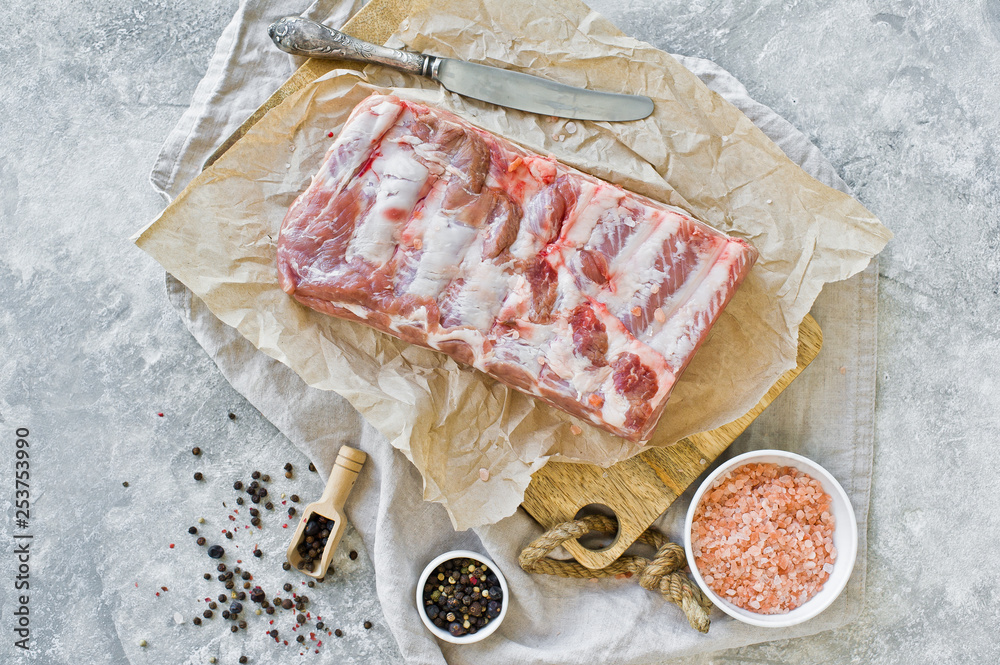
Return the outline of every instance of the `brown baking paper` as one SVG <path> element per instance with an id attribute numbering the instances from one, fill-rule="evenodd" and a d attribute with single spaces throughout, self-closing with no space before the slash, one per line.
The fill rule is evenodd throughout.
<path id="1" fill-rule="evenodd" d="M 825 283 L 844 279 L 863 269 L 892 234 L 857 201 L 816 181 L 794 164 L 742 114 L 667 54 L 626 36 L 582 4 L 566 0 L 542 6 L 532 0 L 482 1 L 447 0 L 412 13 L 391 41 L 419 51 L 524 71 L 587 88 L 649 95 L 656 102 L 652 117 L 629 123 L 567 121 L 504 109 L 448 93 L 430 81 L 372 65 L 359 72 L 336 70 L 304 87 L 275 108 L 197 179 L 134 241 L 199 296 L 222 321 L 238 329 L 255 347 L 293 368 L 309 385 L 341 394 L 414 463 L 424 479 L 424 499 L 445 505 L 457 530 L 494 522 L 516 511 L 532 473 L 552 457 L 609 466 L 643 449 L 509 388 L 435 351 L 413 346 L 362 325 L 329 317 L 301 306 L 279 288 L 275 264 L 276 238 L 287 207 L 305 187 L 352 108 L 372 91 L 389 92 L 454 111 L 480 127 L 637 192 L 683 208 L 717 228 L 748 239 L 762 255 L 675 388 L 650 445 L 668 445 L 685 436 L 730 422 L 751 409 L 783 372 L 795 366 L 798 327 Z M 574 436 L 573 422 L 584 431 Z"/>

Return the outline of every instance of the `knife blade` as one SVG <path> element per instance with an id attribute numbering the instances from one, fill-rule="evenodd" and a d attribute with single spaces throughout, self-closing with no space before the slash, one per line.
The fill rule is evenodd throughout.
<path id="1" fill-rule="evenodd" d="M 649 97 L 589 90 L 560 83 L 524 73 L 457 60 L 390 48 L 369 43 L 318 23 L 297 16 L 283 17 L 269 26 L 268 34 L 279 49 L 292 54 L 316 58 L 339 59 L 378 63 L 435 80 L 450 91 L 464 96 L 514 109 L 545 115 L 583 120 L 614 121 L 629 121 L 645 118 L 653 112 L 653 102 Z"/>

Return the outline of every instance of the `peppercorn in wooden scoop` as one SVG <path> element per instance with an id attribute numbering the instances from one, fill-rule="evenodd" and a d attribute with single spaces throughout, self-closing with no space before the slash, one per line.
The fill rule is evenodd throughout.
<path id="1" fill-rule="evenodd" d="M 346 518 L 342 509 L 367 457 L 365 453 L 347 446 L 342 446 L 321 498 L 305 507 L 286 555 L 289 563 L 305 574 L 318 578 L 325 576 L 334 552 L 346 528 Z"/>

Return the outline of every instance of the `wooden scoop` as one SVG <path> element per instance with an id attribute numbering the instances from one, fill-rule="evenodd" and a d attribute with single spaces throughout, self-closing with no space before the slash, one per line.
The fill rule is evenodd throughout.
<path id="1" fill-rule="evenodd" d="M 296 569 L 308 575 L 318 578 L 326 575 L 333 554 L 343 535 L 346 525 L 346 518 L 343 511 L 344 504 L 367 458 L 366 454 L 345 445 L 341 447 L 322 496 L 319 500 L 308 505 L 304 510 L 286 554 L 288 562 Z M 308 523 L 315 515 L 330 520 L 321 528 L 329 530 L 326 543 L 320 556 L 300 567 L 304 556 L 298 551 L 298 545 L 309 535 L 318 537 L 318 533 L 306 534 Z"/>

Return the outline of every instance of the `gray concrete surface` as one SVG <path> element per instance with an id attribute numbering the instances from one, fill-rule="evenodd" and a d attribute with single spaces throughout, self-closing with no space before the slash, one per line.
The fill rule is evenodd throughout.
<path id="1" fill-rule="evenodd" d="M 0 662 L 93 663 L 233 662 L 244 651 L 256 662 L 288 662 L 290 653 L 267 648 L 261 625 L 233 638 L 214 627 L 200 636 L 179 626 L 169 649 L 138 646 L 147 626 L 172 624 L 174 611 L 190 622 L 206 589 L 219 590 L 199 576 L 210 567 L 185 530 L 202 516 L 213 535 L 225 524 L 231 481 L 257 467 L 277 477 L 285 460 L 298 467 L 294 480 L 276 479 L 273 492 L 314 491 L 321 481 L 305 471 L 305 459 L 226 383 L 166 303 L 161 268 L 127 239 L 163 207 L 146 179 L 161 142 L 181 114 L 236 3 L 232 0 L 58 2 L 47 5 L 11 0 L 0 8 L 0 235 L 0 451 L 3 477 L 0 574 Z M 878 405 L 866 609 L 858 622 L 837 631 L 687 660 L 694 663 L 992 663 L 1000 661 L 997 535 L 1000 391 L 996 366 L 1000 301 L 1000 158 L 995 147 L 1000 139 L 1000 0 L 838 0 L 833 2 L 705 0 L 597 1 L 592 4 L 627 32 L 667 50 L 713 59 L 741 79 L 754 97 L 774 108 L 819 144 L 863 202 L 897 234 L 881 257 Z M 358 536 L 352 533 L 340 552 L 331 592 L 312 594 L 316 608 L 347 634 L 325 645 L 317 662 L 396 662 L 399 654 L 379 619 L 369 564 L 345 558 Z M 14 592 L 13 524 L 15 429 L 30 429 L 32 514 L 31 606 L 32 651 L 12 647 Z M 270 588 L 284 581 L 275 556 L 254 564 L 253 570 Z M 276 516 L 267 515 L 260 542 L 277 552 L 282 536 Z M 196 484 L 191 473 L 201 468 L 208 480 Z M 206 452 L 199 460 L 188 452 L 196 444 Z M 243 534 L 227 544 L 252 545 Z"/>

